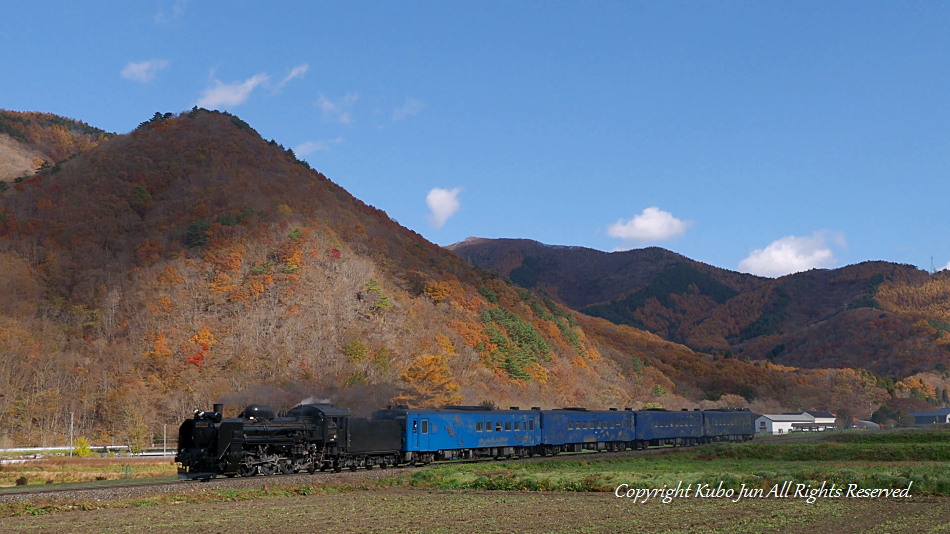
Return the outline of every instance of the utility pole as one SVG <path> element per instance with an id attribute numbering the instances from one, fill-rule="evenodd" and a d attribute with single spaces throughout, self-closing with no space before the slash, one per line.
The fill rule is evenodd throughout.
<path id="1" fill-rule="evenodd" d="M 71 457 L 73 452 L 73 444 L 74 416 L 74 412 L 70 412 L 69 440 L 69 457 Z"/>

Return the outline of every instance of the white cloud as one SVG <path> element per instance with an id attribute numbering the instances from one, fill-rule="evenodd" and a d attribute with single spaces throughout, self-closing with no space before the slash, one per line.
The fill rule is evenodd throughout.
<path id="1" fill-rule="evenodd" d="M 436 228 L 441 228 L 449 218 L 455 214 L 460 208 L 460 203 L 458 196 L 462 189 L 458 188 L 450 189 L 434 188 L 427 193 L 426 202 L 430 210 L 429 221 Z"/>
<path id="2" fill-rule="evenodd" d="M 121 78 L 138 82 L 145 83 L 153 80 L 161 70 L 167 68 L 170 63 L 169 60 L 157 59 L 135 63 L 133 62 L 128 63 L 123 69 L 120 74 Z"/>
<path id="3" fill-rule="evenodd" d="M 950 262 L 947 262 L 949 263 L 940 269 L 937 270 L 950 270 Z"/>
<path id="4" fill-rule="evenodd" d="M 392 119 L 395 122 L 399 122 L 415 115 L 416 115 L 425 107 L 423 102 L 419 100 L 411 98 L 407 98 L 403 105 L 393 110 Z"/>
<path id="5" fill-rule="evenodd" d="M 692 222 L 679 219 L 667 212 L 657 207 L 648 207 L 640 214 L 627 221 L 621 219 L 608 227 L 608 236 L 622 239 L 626 242 L 633 244 L 639 244 L 662 241 L 683 235 Z"/>
<path id="6" fill-rule="evenodd" d="M 243 103 L 247 100 L 254 89 L 268 80 L 269 76 L 265 74 L 257 74 L 242 82 L 238 82 L 231 84 L 225 84 L 215 79 L 214 86 L 205 90 L 197 105 L 201 107 L 212 108 L 232 106 L 236 106 Z"/>
<path id="7" fill-rule="evenodd" d="M 348 93 L 342 99 L 335 101 L 330 100 L 324 95 L 320 95 L 317 105 L 321 110 L 325 118 L 344 124 L 351 124 L 350 110 L 360 97 L 355 93 Z"/>
<path id="8" fill-rule="evenodd" d="M 328 150 L 343 142 L 343 137 L 338 137 L 330 140 L 314 141 L 307 141 L 300 144 L 294 149 L 294 153 L 298 155 L 303 156 L 320 151 Z"/>
<path id="9" fill-rule="evenodd" d="M 840 233 L 828 231 L 814 232 L 811 237 L 786 236 L 773 242 L 763 249 L 753 250 L 748 257 L 740 262 L 739 267 L 740 271 L 763 276 L 776 277 L 817 268 L 831 267 L 837 262 L 832 247 L 845 245 L 844 237 Z"/>
<path id="10" fill-rule="evenodd" d="M 274 88 L 274 92 L 278 92 L 291 81 L 295 79 L 303 76 L 309 69 L 309 64 L 303 64 L 293 68 L 290 73 L 277 84 Z"/>

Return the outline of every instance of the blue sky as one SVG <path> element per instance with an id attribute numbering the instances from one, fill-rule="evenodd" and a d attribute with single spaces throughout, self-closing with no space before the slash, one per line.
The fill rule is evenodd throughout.
<path id="1" fill-rule="evenodd" d="M 948 190 L 950 151 L 950 4 L 938 2 L 451 2 L 68 1 L 37 0 L 3 7 L 0 108 L 56 113 L 124 134 L 157 112 L 182 112 L 196 105 L 238 114 L 266 138 L 276 140 L 359 198 L 436 243 L 448 245 L 470 236 L 528 238 L 550 244 L 583 246 L 608 251 L 656 245 L 722 268 L 771 276 L 817 267 L 836 267 L 868 260 L 884 260 L 940 269 L 950 265 Z"/>

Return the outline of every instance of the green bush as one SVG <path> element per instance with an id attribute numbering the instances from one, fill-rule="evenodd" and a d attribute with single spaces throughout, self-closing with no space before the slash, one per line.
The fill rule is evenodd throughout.
<path id="1" fill-rule="evenodd" d="M 82 458 L 92 457 L 95 453 L 92 451 L 90 443 L 87 438 L 81 436 L 76 439 L 73 449 L 76 455 Z"/>
<path id="2" fill-rule="evenodd" d="M 550 348 L 547 343 L 537 330 L 530 324 L 521 319 L 517 314 L 501 308 L 489 308 L 483 312 L 482 319 L 485 326 L 485 330 L 491 342 L 498 348 L 490 354 L 493 359 L 511 378 L 519 380 L 526 380 L 530 377 L 523 367 L 533 362 L 550 360 Z"/>
<path id="3" fill-rule="evenodd" d="M 207 233 L 209 226 L 208 222 L 201 220 L 191 222 L 188 227 L 185 234 L 184 241 L 185 245 L 189 248 L 203 248 L 208 244 L 209 238 Z"/>

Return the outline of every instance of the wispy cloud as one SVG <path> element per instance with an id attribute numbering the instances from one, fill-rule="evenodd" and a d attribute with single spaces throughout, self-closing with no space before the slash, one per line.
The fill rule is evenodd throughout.
<path id="1" fill-rule="evenodd" d="M 846 243 L 843 234 L 830 231 L 819 231 L 814 233 L 809 237 L 786 236 L 773 242 L 764 248 L 753 250 L 739 265 L 740 271 L 763 276 L 775 277 L 816 268 L 822 268 L 834 266 L 837 262 L 834 256 L 833 246 L 844 247 Z"/>
<path id="2" fill-rule="evenodd" d="M 200 107 L 211 108 L 235 106 L 242 104 L 248 99 L 255 88 L 268 81 L 269 76 L 265 74 L 257 74 L 241 82 L 237 82 L 229 84 L 225 84 L 217 79 L 213 80 L 214 86 L 206 89 L 197 104 Z"/>
<path id="3" fill-rule="evenodd" d="M 168 11 L 163 8 L 159 8 L 159 10 L 154 17 L 155 22 L 161 25 L 170 25 L 179 20 L 183 16 L 189 2 L 189 0 L 175 0 Z"/>
<path id="4" fill-rule="evenodd" d="M 399 122 L 416 115 L 425 107 L 424 103 L 419 100 L 411 98 L 407 98 L 405 102 L 400 106 L 393 110 L 392 117 L 393 122 Z"/>
<path id="5" fill-rule="evenodd" d="M 337 137 L 333 139 L 318 141 L 307 141 L 300 144 L 294 149 L 294 153 L 301 156 L 305 156 L 320 151 L 329 150 L 343 142 L 343 137 Z"/>
<path id="6" fill-rule="evenodd" d="M 350 111 L 355 103 L 360 99 L 357 93 L 348 93 L 342 98 L 335 101 L 328 99 L 325 95 L 321 95 L 318 100 L 317 105 L 326 119 L 345 124 L 350 124 L 352 121 Z"/>
<path id="7" fill-rule="evenodd" d="M 309 64 L 303 64 L 297 66 L 292 69 L 290 73 L 286 76 L 274 87 L 273 91 L 277 92 L 284 88 L 290 81 L 303 76 L 309 69 Z"/>
<path id="8" fill-rule="evenodd" d="M 626 245 L 630 246 L 649 243 L 659 242 L 683 235 L 692 222 L 676 218 L 672 214 L 657 207 L 648 207 L 641 213 L 626 221 L 622 219 L 608 227 L 608 235 L 624 240 Z"/>
<path id="9" fill-rule="evenodd" d="M 133 81 L 144 83 L 152 81 L 157 75 L 161 71 L 168 67 L 170 63 L 168 60 L 160 59 L 153 59 L 148 61 L 138 62 L 129 62 L 123 69 L 120 74 L 121 78 Z"/>
<path id="10" fill-rule="evenodd" d="M 436 228 L 441 228 L 449 218 L 453 216 L 460 208 L 460 200 L 457 198 L 462 189 L 457 187 L 452 189 L 434 188 L 429 191 L 426 198 L 426 202 L 430 210 L 429 218 L 430 224 Z"/>

